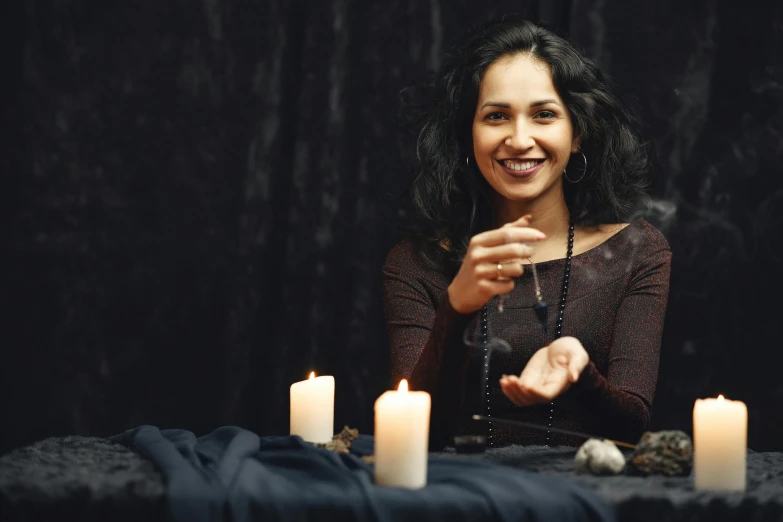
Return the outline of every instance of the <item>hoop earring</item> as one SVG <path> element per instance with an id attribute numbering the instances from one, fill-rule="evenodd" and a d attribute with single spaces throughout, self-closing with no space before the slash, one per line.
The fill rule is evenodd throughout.
<path id="1" fill-rule="evenodd" d="M 584 177 L 586 173 L 587 167 L 587 160 L 585 154 L 580 150 L 577 151 L 583 156 L 584 160 L 584 169 L 582 174 L 579 179 L 575 181 L 570 179 L 566 174 L 566 169 L 564 169 L 563 174 L 563 175 L 567 181 L 574 184 L 579 183 Z"/>
<path id="2" fill-rule="evenodd" d="M 469 156 L 466 156 L 466 166 L 469 166 Z"/>

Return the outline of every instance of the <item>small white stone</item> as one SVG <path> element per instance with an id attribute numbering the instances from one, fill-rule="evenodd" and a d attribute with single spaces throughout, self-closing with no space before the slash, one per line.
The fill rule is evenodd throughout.
<path id="1" fill-rule="evenodd" d="M 589 472 L 596 475 L 601 475 L 618 474 L 622 472 L 626 463 L 624 456 L 613 442 L 591 438 L 582 445 L 577 452 L 575 458 L 575 462 L 576 470 L 580 472 Z"/>

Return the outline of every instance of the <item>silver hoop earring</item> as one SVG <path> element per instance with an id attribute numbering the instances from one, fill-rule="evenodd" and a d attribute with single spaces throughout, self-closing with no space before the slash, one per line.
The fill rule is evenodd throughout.
<path id="1" fill-rule="evenodd" d="M 466 156 L 466 166 L 469 166 L 469 156 Z"/>
<path id="2" fill-rule="evenodd" d="M 587 160 L 585 154 L 580 150 L 577 151 L 583 156 L 584 160 L 584 167 L 583 172 L 579 179 L 574 181 L 575 180 L 570 179 L 566 174 L 566 169 L 564 169 L 563 174 L 566 180 L 570 182 L 575 184 L 581 182 L 584 177 L 586 173 L 587 169 Z"/>

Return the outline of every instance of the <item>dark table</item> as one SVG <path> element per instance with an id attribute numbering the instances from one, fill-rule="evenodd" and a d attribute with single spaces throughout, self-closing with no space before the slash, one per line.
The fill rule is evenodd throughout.
<path id="1" fill-rule="evenodd" d="M 650 522 L 677 521 L 736 521 L 740 522 L 761 521 L 783 521 L 783 453 L 771 452 L 761 453 L 748 451 L 747 489 L 745 493 L 714 493 L 694 491 L 692 477 L 636 476 L 625 474 L 614 476 L 595 476 L 575 472 L 573 460 L 576 448 L 531 446 L 509 446 L 489 450 L 482 454 L 466 457 L 485 459 L 504 465 L 521 468 L 543 474 L 564 477 L 584 483 L 615 507 L 618 521 Z M 467 458 L 450 450 L 436 458 Z"/>
<path id="2" fill-rule="evenodd" d="M 134 521 L 158 521 L 166 518 L 166 490 L 163 478 L 151 463 L 124 447 L 102 438 L 72 436 L 47 439 L 19 449 L 0 457 L 0 519 L 4 522 L 27 520 Z M 457 455 L 452 450 L 432 454 L 433 459 L 484 459 L 500 464 L 579 481 L 593 489 L 616 509 L 618 520 L 639 522 L 650 521 L 783 521 L 783 453 L 748 453 L 748 490 L 743 494 L 719 494 L 694 491 L 691 477 L 629 476 L 598 477 L 574 473 L 573 464 L 574 448 L 560 448 L 510 446 L 492 449 L 477 455 Z"/>

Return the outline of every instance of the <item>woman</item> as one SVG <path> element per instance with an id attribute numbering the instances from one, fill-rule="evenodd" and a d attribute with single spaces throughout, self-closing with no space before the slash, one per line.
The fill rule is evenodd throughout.
<path id="1" fill-rule="evenodd" d="M 514 419 L 545 426 L 581 431 L 634 442 L 648 426 L 657 376 L 660 344 L 668 292 L 671 254 L 666 239 L 644 219 L 633 219 L 644 203 L 646 156 L 628 112 L 605 77 L 565 39 L 531 22 L 505 19 L 473 31 L 450 56 L 434 87 L 417 146 L 419 161 L 412 186 L 409 236 L 391 250 L 384 266 L 384 303 L 390 340 L 393 379 L 408 378 L 412 389 L 427 390 L 432 396 L 431 449 L 442 447 L 456 434 L 485 433 L 490 444 L 579 444 L 584 441 L 548 432 L 470 421 L 472 413 Z M 549 303 L 549 318 L 543 330 L 536 313 L 537 286 L 530 262 L 535 265 L 542 298 Z M 506 340 L 510 349 L 504 352 L 486 349 L 492 337 Z M 482 381 L 482 369 L 488 368 L 489 380 Z"/>

